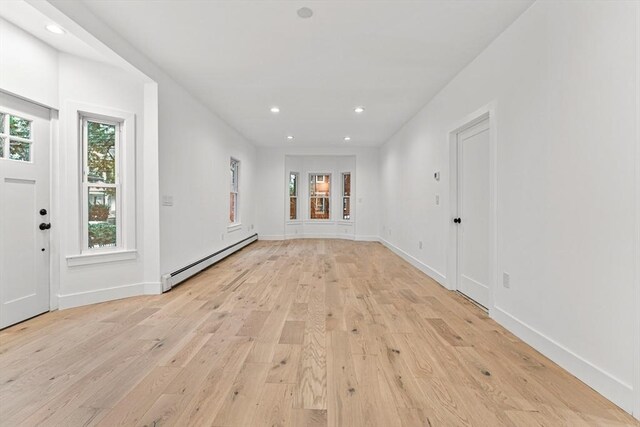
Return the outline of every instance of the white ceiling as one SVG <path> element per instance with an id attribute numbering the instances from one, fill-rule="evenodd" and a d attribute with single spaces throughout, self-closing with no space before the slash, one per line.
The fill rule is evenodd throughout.
<path id="1" fill-rule="evenodd" d="M 350 145 L 381 145 L 531 4 L 532 0 L 384 1 L 220 1 L 170 0 L 144 1 L 84 0 L 91 10 L 246 137 L 258 145 L 277 146 L 288 144 L 287 135 L 295 135 L 294 143 L 301 145 L 342 145 L 345 134 L 352 137 Z M 300 19 L 295 12 L 303 5 L 312 8 L 315 14 L 309 19 Z M 352 109 L 360 104 L 366 107 L 365 113 L 357 116 Z M 275 116 L 268 109 L 275 104 L 282 112 Z"/>

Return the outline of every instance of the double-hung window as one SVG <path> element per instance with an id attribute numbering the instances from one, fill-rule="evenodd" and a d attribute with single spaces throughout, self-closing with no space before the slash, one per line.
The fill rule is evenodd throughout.
<path id="1" fill-rule="evenodd" d="M 310 190 L 309 194 L 310 202 L 310 219 L 330 219 L 330 174 L 310 174 L 309 177 Z"/>
<path id="2" fill-rule="evenodd" d="M 82 171 L 83 193 L 83 248 L 90 251 L 114 249 L 121 247 L 121 239 L 122 185 L 120 177 L 121 128 L 122 123 L 116 120 L 110 120 L 85 116 L 82 120 L 82 143 L 83 167 Z"/>
<path id="3" fill-rule="evenodd" d="M 238 224 L 239 222 L 238 200 L 239 196 L 239 169 L 240 163 L 238 160 L 231 158 L 230 163 L 231 182 L 230 195 L 230 205 L 229 218 L 230 224 Z"/>
<path id="4" fill-rule="evenodd" d="M 342 220 L 350 220 L 351 218 L 351 172 L 342 173 Z"/>
<path id="5" fill-rule="evenodd" d="M 298 190 L 299 174 L 296 172 L 290 172 L 289 179 L 289 220 L 298 220 Z"/>

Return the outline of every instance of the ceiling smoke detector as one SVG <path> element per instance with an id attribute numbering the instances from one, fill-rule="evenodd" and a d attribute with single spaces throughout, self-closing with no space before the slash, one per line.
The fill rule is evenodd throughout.
<path id="1" fill-rule="evenodd" d="M 313 10 L 307 7 L 303 7 L 297 10 L 297 14 L 300 18 L 305 19 L 311 18 L 313 15 Z"/>

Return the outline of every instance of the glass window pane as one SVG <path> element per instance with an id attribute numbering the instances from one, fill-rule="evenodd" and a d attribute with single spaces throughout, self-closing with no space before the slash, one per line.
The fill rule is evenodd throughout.
<path id="1" fill-rule="evenodd" d="M 310 196 L 329 196 L 330 192 L 330 175 L 318 175 L 312 174 L 310 177 Z"/>
<path id="2" fill-rule="evenodd" d="M 351 194 L 351 190 L 350 186 L 351 182 L 351 177 L 350 173 L 346 173 L 344 174 L 343 175 L 343 195 L 346 196 L 350 196 Z"/>
<path id="3" fill-rule="evenodd" d="M 330 219 L 329 210 L 329 198 L 325 197 L 312 197 L 310 205 L 310 215 L 311 219 Z"/>
<path id="4" fill-rule="evenodd" d="M 297 196 L 297 183 L 298 175 L 294 173 L 293 173 L 291 174 L 290 175 L 289 188 L 289 192 L 290 196 Z"/>
<path id="5" fill-rule="evenodd" d="M 116 125 L 88 121 L 87 138 L 88 182 L 93 183 L 98 182 L 111 183 L 115 183 L 116 169 Z"/>
<path id="6" fill-rule="evenodd" d="M 116 220 L 117 216 L 116 207 L 116 196 L 117 192 L 116 188 L 110 187 L 88 187 L 88 248 L 101 248 L 114 247 L 117 245 Z"/>
<path id="7" fill-rule="evenodd" d="M 290 219 L 293 220 L 297 219 L 297 198 L 295 197 L 290 197 Z"/>
<path id="8" fill-rule="evenodd" d="M 10 116 L 10 136 L 16 136 L 28 139 L 32 138 L 31 137 L 31 121 L 15 116 Z"/>
<path id="9" fill-rule="evenodd" d="M 349 220 L 350 218 L 350 198 L 348 197 L 344 197 L 343 200 L 343 219 L 345 220 Z"/>
<path id="10" fill-rule="evenodd" d="M 4 113 L 0 113 L 0 133 L 5 133 L 5 122 L 6 114 Z"/>
<path id="11" fill-rule="evenodd" d="M 11 140 L 10 139 L 9 158 L 13 160 L 24 161 L 28 162 L 31 161 L 31 143 L 19 141 Z"/>
<path id="12" fill-rule="evenodd" d="M 236 222 L 236 218 L 237 198 L 237 194 L 233 192 L 230 192 L 230 208 L 229 217 L 230 223 L 234 223 Z"/>

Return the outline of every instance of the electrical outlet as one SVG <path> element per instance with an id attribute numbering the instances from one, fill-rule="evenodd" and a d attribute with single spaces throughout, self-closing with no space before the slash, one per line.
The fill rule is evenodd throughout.
<path id="1" fill-rule="evenodd" d="M 254 228 L 254 224 L 251 224 L 250 229 L 253 230 Z"/>
<path id="2" fill-rule="evenodd" d="M 225 236 L 223 232 L 221 235 L 221 240 L 224 240 Z"/>
<path id="3" fill-rule="evenodd" d="M 419 249 L 423 249 L 423 242 L 421 241 L 419 241 L 418 245 Z"/>
<path id="4" fill-rule="evenodd" d="M 503 284 L 504 288 L 510 288 L 510 276 L 507 272 L 503 272 Z"/>
<path id="5" fill-rule="evenodd" d="M 440 203 L 440 198 L 439 194 L 436 194 L 435 197 L 435 204 L 438 206 Z"/>

